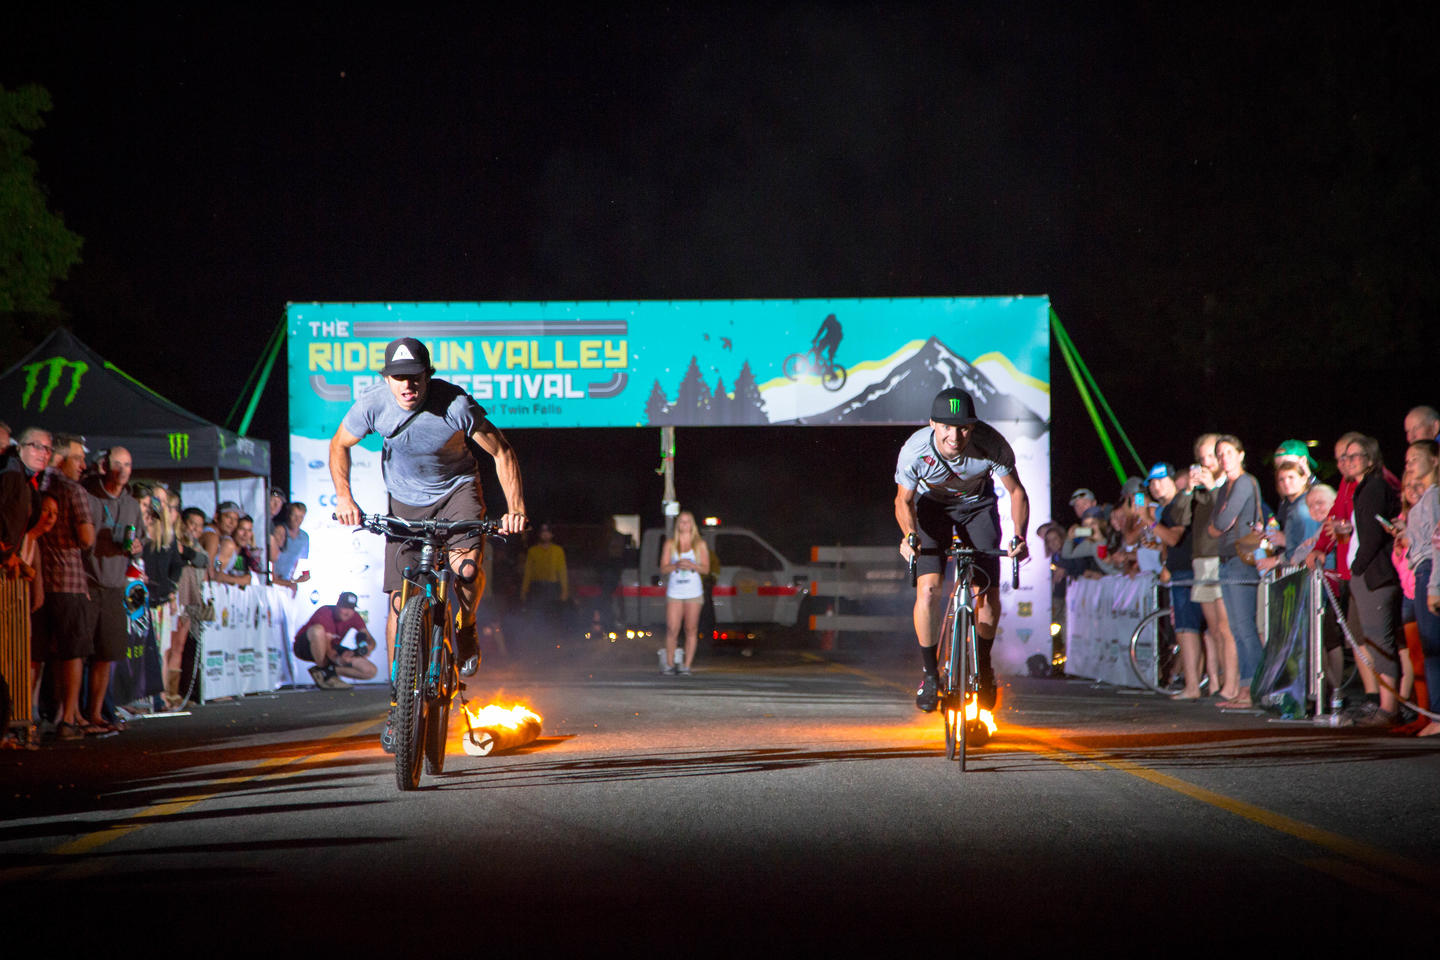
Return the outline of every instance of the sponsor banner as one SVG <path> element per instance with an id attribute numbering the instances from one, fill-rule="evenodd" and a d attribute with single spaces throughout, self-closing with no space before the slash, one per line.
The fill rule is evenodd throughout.
<path id="1" fill-rule="evenodd" d="M 292 434 L 327 439 L 359 391 L 379 380 L 385 343 L 406 335 L 425 341 L 438 376 L 467 389 L 502 428 L 677 425 L 894 424 L 917 422 L 938 390 L 960 385 L 973 394 L 982 420 L 1012 422 L 1031 437 L 1045 433 L 1049 418 L 1049 300 L 1045 297 L 952 298 L 486 303 L 313 303 L 288 306 L 289 383 Z"/>
<path id="2" fill-rule="evenodd" d="M 216 620 L 205 624 L 201 639 L 202 655 L 200 695 L 203 701 L 277 689 L 291 680 L 282 619 L 277 610 L 290 595 L 289 589 L 255 584 L 244 588 L 227 584 L 210 583 L 205 586 L 206 595 L 215 602 Z"/>
<path id="3" fill-rule="evenodd" d="M 1120 687 L 1140 687 L 1129 660 L 1129 641 L 1140 621 L 1156 609 L 1156 578 L 1145 575 L 1130 577 L 1116 575 L 1095 579 L 1074 579 L 1067 585 L 1066 658 L 1065 673 L 1070 676 L 1091 678 Z M 1154 681 L 1156 629 L 1152 623 L 1141 636 L 1141 666 Z"/>

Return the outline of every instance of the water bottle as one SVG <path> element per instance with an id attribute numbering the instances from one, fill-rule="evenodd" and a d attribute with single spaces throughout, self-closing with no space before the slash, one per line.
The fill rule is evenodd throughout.
<path id="1" fill-rule="evenodd" d="M 126 525 L 124 529 L 123 538 L 121 544 L 122 550 L 127 554 L 132 552 L 134 544 L 134 538 L 137 528 L 133 525 Z"/>

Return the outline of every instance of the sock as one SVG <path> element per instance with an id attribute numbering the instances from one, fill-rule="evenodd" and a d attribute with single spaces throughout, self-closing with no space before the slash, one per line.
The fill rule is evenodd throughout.
<path id="1" fill-rule="evenodd" d="M 921 647 L 922 668 L 925 673 L 931 675 L 938 675 L 938 643 L 937 645 L 928 647 Z"/>

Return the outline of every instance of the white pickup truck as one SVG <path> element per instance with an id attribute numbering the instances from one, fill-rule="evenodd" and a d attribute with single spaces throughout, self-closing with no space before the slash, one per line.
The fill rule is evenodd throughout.
<path id="1" fill-rule="evenodd" d="M 702 527 L 702 534 L 711 552 L 714 578 L 713 601 L 717 625 L 763 624 L 796 625 L 813 579 L 812 569 L 794 564 L 761 537 L 744 527 Z M 637 565 L 623 572 L 620 587 L 622 620 L 636 626 L 663 625 L 665 617 L 665 585 L 659 567 L 665 530 L 656 528 L 643 531 Z M 718 558 L 718 571 L 713 565 Z"/>

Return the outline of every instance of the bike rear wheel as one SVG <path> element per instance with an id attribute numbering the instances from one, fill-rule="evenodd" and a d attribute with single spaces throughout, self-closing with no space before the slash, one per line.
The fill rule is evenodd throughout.
<path id="1" fill-rule="evenodd" d="M 837 364 L 822 371 L 821 377 L 822 385 L 827 391 L 836 392 L 843 388 L 847 379 L 847 372 L 844 367 Z"/>
<path id="2" fill-rule="evenodd" d="M 437 623 L 432 625 L 431 640 L 431 649 L 439 648 L 441 657 L 440 674 L 442 687 L 437 698 L 427 709 L 424 741 L 425 753 L 425 772 L 430 775 L 442 774 L 444 766 L 451 699 L 445 687 L 448 682 L 448 673 L 452 668 L 449 651 L 443 645 L 442 626 Z"/>
<path id="3" fill-rule="evenodd" d="M 422 742 L 426 716 L 424 680 L 428 660 L 429 618 L 427 604 L 423 597 L 414 597 L 406 605 L 400 616 L 397 631 L 397 657 L 395 737 L 395 765 L 397 787 L 402 791 L 416 790 L 419 786 L 422 756 Z"/>

